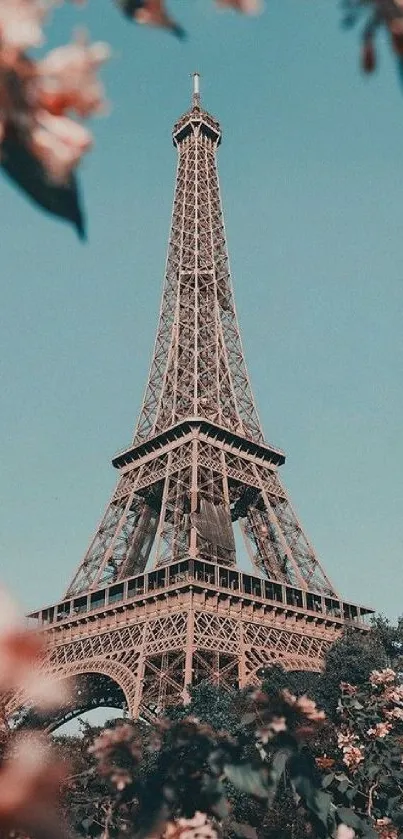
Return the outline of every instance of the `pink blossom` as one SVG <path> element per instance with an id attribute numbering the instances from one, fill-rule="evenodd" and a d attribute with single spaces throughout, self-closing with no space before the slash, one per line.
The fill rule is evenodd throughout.
<path id="1" fill-rule="evenodd" d="M 161 27 L 170 30 L 180 38 L 184 36 L 184 31 L 180 25 L 169 16 L 162 0 L 145 0 L 144 5 L 133 4 L 133 11 L 130 15 L 140 24 L 144 24 L 152 26 Z"/>
<path id="2" fill-rule="evenodd" d="M 10 692 L 18 688 L 25 679 L 28 671 L 31 671 L 32 665 L 37 662 L 43 647 L 43 642 L 36 633 L 26 631 L 16 607 L 12 600 L 4 591 L 0 591 L 0 692 L 5 693 Z"/>
<path id="3" fill-rule="evenodd" d="M 25 628 L 13 602 L 5 592 L 0 591 L 0 694 L 16 693 L 23 699 L 43 709 L 50 709 L 58 707 L 67 703 L 69 698 L 64 685 L 50 676 L 41 671 L 41 663 L 45 652 L 43 638 L 36 633 Z"/>
<path id="4" fill-rule="evenodd" d="M 333 758 L 329 758 L 326 753 L 322 756 L 324 757 L 319 757 L 315 758 L 315 762 L 319 769 L 325 770 L 333 767 L 335 763 L 335 761 Z"/>
<path id="5" fill-rule="evenodd" d="M 85 117 L 102 111 L 105 107 L 104 90 L 96 75 L 100 68 L 110 56 L 110 51 L 108 46 L 100 41 L 90 45 L 82 36 L 73 43 L 52 50 L 38 65 L 41 103 L 52 113 L 58 115 L 68 110 L 73 110 L 80 116 Z"/>
<path id="6" fill-rule="evenodd" d="M 393 709 L 385 712 L 385 716 L 389 719 L 400 720 L 398 721 L 403 721 L 403 708 L 399 707 L 397 707 Z"/>
<path id="7" fill-rule="evenodd" d="M 41 0 L 0 0 L 0 38 L 3 43 L 18 50 L 24 51 L 29 48 L 41 46 L 44 42 L 42 26 L 48 10 L 49 5 Z"/>
<path id="8" fill-rule="evenodd" d="M 397 704 L 403 704 L 403 686 L 401 685 L 388 689 L 385 693 L 385 697 L 388 701 L 393 702 Z"/>
<path id="9" fill-rule="evenodd" d="M 165 831 L 163 835 L 163 839 L 217 839 L 217 834 L 214 828 L 211 824 L 206 814 L 197 811 L 193 817 L 188 819 L 184 818 L 179 818 L 172 822 L 168 822 Z"/>
<path id="10" fill-rule="evenodd" d="M 0 587 L 0 633 L 9 632 L 21 626 L 21 616 L 14 601 L 4 589 Z"/>
<path id="11" fill-rule="evenodd" d="M 286 703 L 305 716 L 309 721 L 316 722 L 324 721 L 326 717 L 324 711 L 318 709 L 315 702 L 305 695 L 298 697 L 298 698 L 287 689 L 283 689 L 281 694 Z"/>
<path id="12" fill-rule="evenodd" d="M 226 7 L 231 7 L 238 11 L 243 13 L 252 15 L 260 13 L 262 9 L 262 5 L 260 0 L 217 0 L 219 6 Z"/>
<path id="13" fill-rule="evenodd" d="M 284 716 L 278 717 L 276 716 L 270 721 L 269 726 L 270 728 L 275 734 L 283 732 L 287 729 L 286 720 Z"/>
<path id="14" fill-rule="evenodd" d="M 354 746 L 350 746 L 343 749 L 343 761 L 348 767 L 353 769 L 357 767 L 364 759 L 364 755 L 360 748 Z"/>
<path id="15" fill-rule="evenodd" d="M 92 145 L 92 135 L 86 128 L 65 116 L 66 112 L 73 111 L 81 117 L 87 117 L 105 108 L 103 87 L 97 78 L 97 72 L 109 55 L 109 48 L 101 42 L 90 44 L 81 36 L 74 43 L 54 50 L 38 63 L 25 56 L 24 48 L 41 43 L 40 26 L 47 8 L 38 0 L 0 0 L 0 149 L 5 136 L 15 135 L 17 140 L 42 164 L 49 180 L 60 183 L 67 182 L 72 172 Z M 29 28 L 29 37 L 21 22 Z"/>
<path id="16" fill-rule="evenodd" d="M 65 774 L 65 770 L 60 763 L 54 761 L 51 747 L 43 735 L 32 733 L 20 735 L 13 739 L 13 747 L 0 770 L 0 825 L 3 830 L 18 828 L 41 835 L 63 836 L 62 827 L 55 803 L 61 782 Z"/>
<path id="17" fill-rule="evenodd" d="M 316 722 L 325 721 L 326 716 L 324 711 L 318 709 L 315 702 L 304 695 L 299 697 L 297 701 L 296 706 L 310 721 Z"/>
<path id="18" fill-rule="evenodd" d="M 337 737 L 337 741 L 339 748 L 343 749 L 349 747 L 355 743 L 357 739 L 356 735 L 349 731 L 349 732 L 345 733 L 339 732 Z"/>
<path id="19" fill-rule="evenodd" d="M 396 672 L 389 668 L 386 668 L 381 671 L 377 671 L 375 670 L 370 674 L 369 679 L 370 683 L 375 686 L 382 685 L 390 684 L 394 682 L 396 678 Z"/>
<path id="20" fill-rule="evenodd" d="M 286 688 L 282 690 L 281 694 L 286 703 L 291 706 L 295 706 L 297 702 L 297 696 L 293 694 Z"/>
<path id="21" fill-rule="evenodd" d="M 256 733 L 256 739 L 262 743 L 266 744 L 276 735 L 287 730 L 286 720 L 284 716 L 280 717 L 275 716 L 264 728 L 258 729 Z"/>
<path id="22" fill-rule="evenodd" d="M 396 828 L 392 824 L 391 819 L 384 817 L 386 818 L 380 818 L 375 820 L 375 827 L 381 839 L 398 839 L 398 832 Z"/>
<path id="23" fill-rule="evenodd" d="M 367 735 L 382 738 L 388 735 L 393 726 L 389 723 L 384 722 L 380 722 L 373 727 L 367 730 Z"/>
<path id="24" fill-rule="evenodd" d="M 342 692 L 348 695 L 355 695 L 357 692 L 357 687 L 350 684 L 351 683 L 345 682 L 341 682 L 340 684 L 340 688 Z M 340 827 L 345 827 L 345 825 L 341 825 Z"/>
<path id="25" fill-rule="evenodd" d="M 34 154 L 44 165 L 47 171 L 54 180 L 60 182 L 65 181 L 81 159 L 84 153 L 92 147 L 92 136 L 85 128 L 72 120 L 64 116 L 55 117 L 45 111 L 40 111 L 37 116 L 36 124 L 32 132 L 31 138 Z"/>

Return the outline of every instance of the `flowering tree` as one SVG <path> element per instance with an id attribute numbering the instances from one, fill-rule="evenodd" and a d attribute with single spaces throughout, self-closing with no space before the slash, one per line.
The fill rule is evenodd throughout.
<path id="1" fill-rule="evenodd" d="M 345 683 L 341 685 L 342 693 L 339 705 L 339 722 L 337 734 L 337 749 L 316 761 L 321 768 L 329 770 L 323 780 L 322 785 L 333 794 L 334 799 L 343 809 L 343 818 L 351 828 L 356 829 L 360 818 L 369 820 L 382 839 L 397 839 L 403 822 L 403 777 L 402 754 L 403 732 L 403 686 L 397 683 L 395 672 L 388 668 L 381 671 L 373 671 L 367 683 L 358 687 Z"/>

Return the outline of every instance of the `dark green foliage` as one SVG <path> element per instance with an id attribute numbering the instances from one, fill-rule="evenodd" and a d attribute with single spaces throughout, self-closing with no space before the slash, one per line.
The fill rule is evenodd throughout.
<path id="1" fill-rule="evenodd" d="M 339 703 L 338 726 L 339 748 L 334 750 L 331 771 L 322 779 L 322 787 L 331 793 L 340 819 L 355 830 L 361 831 L 362 820 L 368 823 L 367 834 L 375 837 L 377 832 L 371 825 L 371 820 L 375 825 L 385 823 L 399 825 L 399 817 L 402 811 L 402 788 L 403 780 L 402 757 L 403 725 L 403 690 L 396 682 L 393 671 L 389 669 L 374 674 L 371 679 L 355 689 L 346 684 Z M 391 826 L 387 835 L 397 837 L 397 830 Z"/>
<path id="2" fill-rule="evenodd" d="M 318 687 L 322 676 L 318 672 L 304 671 L 285 671 L 280 665 L 276 665 L 262 669 L 260 674 L 262 679 L 262 689 L 270 695 L 274 695 L 280 690 L 287 688 L 289 691 L 297 696 L 306 695 L 311 699 L 316 700 L 318 693 Z"/>
<path id="3" fill-rule="evenodd" d="M 88 747 L 100 732 L 101 728 L 93 728 L 85 723 L 82 727 L 83 735 L 75 737 L 58 735 L 54 738 L 56 747 L 63 761 L 70 766 L 70 774 L 65 787 L 62 802 L 65 816 L 74 830 L 77 834 L 93 838 L 101 834 L 105 821 L 105 814 L 112 801 L 113 794 L 109 784 L 95 769 L 95 761 L 88 752 Z"/>
<path id="4" fill-rule="evenodd" d="M 334 643 L 327 654 L 324 671 L 320 679 L 316 696 L 316 700 L 324 709 L 329 718 L 334 719 L 340 694 L 340 683 L 345 682 L 355 685 L 361 685 L 367 682 L 370 672 L 375 669 L 382 669 L 386 664 L 386 657 L 384 648 L 379 642 L 377 637 L 370 633 L 361 635 L 353 631 L 347 631 L 342 638 Z"/>
<path id="5" fill-rule="evenodd" d="M 217 731 L 224 730 L 233 734 L 239 727 L 239 711 L 240 695 L 238 691 L 229 692 L 206 681 L 189 689 L 190 702 L 185 705 L 170 706 L 166 712 L 167 718 L 173 721 L 178 721 L 187 717 L 194 717 L 202 722 L 210 724 Z"/>
<path id="6" fill-rule="evenodd" d="M 403 670 L 403 615 L 399 619 L 397 625 L 392 625 L 388 619 L 384 615 L 380 615 L 373 618 L 372 624 L 371 635 L 375 643 L 384 649 L 388 665 L 397 670 Z"/>
<path id="7" fill-rule="evenodd" d="M 380 619 L 373 631 L 362 635 L 354 631 L 347 631 L 342 638 L 334 643 L 327 654 L 323 673 L 296 671 L 286 672 L 279 664 L 262 670 L 262 689 L 270 695 L 274 695 L 285 688 L 297 696 L 305 695 L 312 699 L 325 711 L 328 717 L 334 721 L 340 693 L 340 682 L 346 682 L 356 685 L 364 684 L 373 669 L 382 669 L 387 663 L 386 647 L 390 648 L 395 641 L 397 630 L 389 625 L 384 619 Z M 403 640 L 403 623 L 400 630 Z"/>

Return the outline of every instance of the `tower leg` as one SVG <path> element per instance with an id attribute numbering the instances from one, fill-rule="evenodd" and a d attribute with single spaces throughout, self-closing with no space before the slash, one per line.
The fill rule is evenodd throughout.
<path id="1" fill-rule="evenodd" d="M 138 719 L 139 715 L 140 705 L 142 700 L 144 680 L 145 662 L 145 644 L 146 640 L 147 626 L 145 625 L 143 629 L 143 634 L 137 668 L 137 676 L 134 700 L 130 709 L 130 716 L 134 719 Z"/>

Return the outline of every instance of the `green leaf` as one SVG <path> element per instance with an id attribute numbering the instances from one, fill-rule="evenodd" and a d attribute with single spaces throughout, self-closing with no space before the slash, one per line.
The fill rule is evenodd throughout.
<path id="1" fill-rule="evenodd" d="M 222 749 L 213 749 L 208 756 L 208 763 L 212 771 L 216 776 L 221 775 L 222 771 L 222 766 L 223 760 Z"/>
<path id="2" fill-rule="evenodd" d="M 358 792 L 358 788 L 354 786 L 350 786 L 348 790 L 344 793 L 347 799 L 351 804 L 353 802 Z"/>
<path id="3" fill-rule="evenodd" d="M 329 774 L 325 776 L 322 782 L 322 787 L 323 789 L 327 789 L 332 783 L 335 778 L 335 774 L 333 773 L 329 773 Z M 340 785 L 339 788 L 340 790 Z"/>
<path id="4" fill-rule="evenodd" d="M 315 773 L 315 768 L 311 757 L 305 753 L 301 753 L 298 755 L 294 755 L 289 763 L 289 770 L 292 784 L 295 791 L 301 798 L 307 807 L 322 823 L 327 828 L 330 810 L 333 801 L 332 795 L 320 789 L 317 783 Z"/>
<path id="5" fill-rule="evenodd" d="M 261 798 L 267 798 L 268 794 L 267 773 L 261 769 L 257 770 L 253 768 L 248 762 L 244 764 L 226 764 L 224 767 L 224 773 L 227 778 L 238 790 L 255 796 Z"/>
<path id="6" fill-rule="evenodd" d="M 272 804 L 276 795 L 279 783 L 285 772 L 288 761 L 292 753 L 290 749 L 280 749 L 275 754 L 272 763 L 270 773 L 270 784 L 271 788 L 269 794 L 269 804 Z"/>
<path id="7" fill-rule="evenodd" d="M 338 789 L 341 794 L 345 794 L 349 788 L 350 787 L 350 783 L 348 779 L 346 778 L 341 781 L 338 785 Z"/>
<path id="8" fill-rule="evenodd" d="M 380 768 L 379 764 L 377 764 L 371 763 L 367 768 L 367 775 L 369 779 L 369 780 L 373 780 L 379 772 Z"/>
<path id="9" fill-rule="evenodd" d="M 337 807 L 337 812 L 341 822 L 354 829 L 361 829 L 363 824 L 361 820 L 352 809 L 341 806 Z"/>
<path id="10" fill-rule="evenodd" d="M 216 778 L 212 778 L 208 775 L 204 775 L 201 787 L 201 793 L 204 805 L 220 819 L 225 819 L 228 815 L 230 810 L 230 806 L 227 798 L 225 786 L 221 780 Z"/>
<path id="11" fill-rule="evenodd" d="M 398 827 L 402 828 L 403 826 L 403 814 L 402 810 L 398 810 L 391 813 L 392 822 L 393 821 Z"/>
<path id="12" fill-rule="evenodd" d="M 330 810 L 332 803 L 332 795 L 315 787 L 310 778 L 302 775 L 292 779 L 293 787 L 305 804 L 308 809 L 318 818 L 323 825 L 327 828 L 328 821 Z"/>

